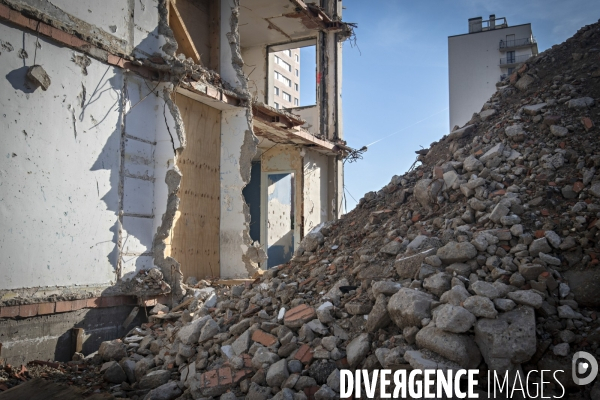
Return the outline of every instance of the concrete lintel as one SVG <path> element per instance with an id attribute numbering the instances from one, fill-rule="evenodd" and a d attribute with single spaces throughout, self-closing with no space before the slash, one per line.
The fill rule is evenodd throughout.
<path id="1" fill-rule="evenodd" d="M 206 83 L 200 82 L 184 82 L 181 86 L 177 87 L 177 92 L 193 99 L 199 102 L 220 110 L 230 110 L 242 108 L 243 101 L 239 98 L 223 92 L 223 91 L 216 87 Z"/>
<path id="2" fill-rule="evenodd" d="M 307 146 L 318 152 L 328 155 L 337 155 L 339 151 L 336 144 L 316 137 L 300 127 L 296 127 L 288 129 L 277 126 L 276 124 L 265 121 L 255 116 L 253 123 L 254 132 L 257 136 L 266 138 L 275 143 Z"/>
<path id="3" fill-rule="evenodd" d="M 276 109 L 263 103 L 254 103 L 252 107 L 253 109 L 253 113 L 255 118 L 259 118 L 265 121 L 279 123 L 280 126 L 288 128 L 305 125 L 306 121 L 301 118 L 301 117 L 288 112 Z"/>

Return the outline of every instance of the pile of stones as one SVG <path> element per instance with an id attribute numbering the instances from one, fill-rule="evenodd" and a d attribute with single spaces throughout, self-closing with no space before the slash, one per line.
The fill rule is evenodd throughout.
<path id="1" fill-rule="evenodd" d="M 597 123 L 600 119 L 600 23 L 581 28 L 573 37 L 529 60 L 498 86 L 498 90 L 471 120 L 419 153 L 420 166 L 402 176 L 396 176 L 379 192 L 366 193 L 354 210 L 336 222 L 320 225 L 303 239 L 291 262 L 269 270 L 257 281 L 230 287 L 189 280 L 179 307 L 156 306 L 148 323 L 134 329 L 121 341 L 104 342 L 97 353 L 86 358 L 113 384 L 114 397 L 145 399 L 339 399 L 341 369 L 475 369 L 524 377 L 529 371 L 558 370 L 556 381 L 545 376 L 545 396 L 561 395 L 561 384 L 571 398 L 600 399 L 600 385 L 581 387 L 572 382 L 571 359 L 577 350 L 600 356 L 600 294 L 600 144 Z M 528 382 L 540 381 L 542 377 L 533 372 Z"/>

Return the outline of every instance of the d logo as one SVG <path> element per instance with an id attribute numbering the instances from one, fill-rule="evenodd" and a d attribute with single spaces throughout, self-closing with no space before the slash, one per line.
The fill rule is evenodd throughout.
<path id="1" fill-rule="evenodd" d="M 595 379 L 598 374 L 598 364 L 595 358 L 590 354 L 586 352 L 581 351 L 574 354 L 572 361 L 572 377 L 574 382 L 578 385 L 586 385 L 590 383 Z M 588 374 L 590 374 L 586 377 L 579 377 Z"/>

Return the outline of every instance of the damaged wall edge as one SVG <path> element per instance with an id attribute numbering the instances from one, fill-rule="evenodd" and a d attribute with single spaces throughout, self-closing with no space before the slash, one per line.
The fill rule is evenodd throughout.
<path id="1" fill-rule="evenodd" d="M 240 0 L 229 0 L 229 2 L 223 1 L 223 9 L 230 8 L 229 23 L 229 31 L 225 32 L 231 59 L 229 63 L 223 63 L 223 57 L 228 58 L 222 54 L 221 66 L 223 78 L 231 80 L 230 84 L 237 84 L 239 89 L 243 94 L 241 106 L 246 107 L 242 116 L 237 113 L 239 118 L 232 118 L 224 111 L 222 118 L 222 139 L 224 143 L 232 139 L 223 134 L 223 130 L 229 128 L 235 131 L 233 124 L 234 120 L 245 120 L 244 126 L 241 130 L 243 136 L 241 143 L 238 139 L 239 153 L 237 167 L 239 182 L 231 186 L 225 185 L 221 187 L 221 277 L 230 278 L 248 276 L 253 276 L 259 268 L 258 264 L 262 258 L 262 249 L 252 246 L 249 230 L 251 220 L 249 209 L 242 193 L 243 188 L 249 183 L 252 160 L 257 151 L 258 140 L 253 131 L 253 118 L 250 93 L 247 78 L 243 71 L 244 62 L 241 55 L 240 35 L 238 29 Z M 230 206 L 233 212 L 235 207 L 243 217 L 239 220 L 234 211 L 233 217 L 227 216 Z M 227 146 L 223 146 L 221 157 L 222 161 L 228 159 Z M 227 66 L 231 67 L 230 71 L 225 70 Z M 235 193 L 231 194 L 231 188 Z"/>

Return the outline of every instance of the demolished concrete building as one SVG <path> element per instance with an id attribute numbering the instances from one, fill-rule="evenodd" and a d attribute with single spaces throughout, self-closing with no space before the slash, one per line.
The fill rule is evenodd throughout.
<path id="1" fill-rule="evenodd" d="M 320 223 L 338 218 L 343 187 L 343 158 L 348 148 L 343 140 L 341 89 L 341 44 L 352 32 L 352 27 L 341 21 L 342 1 L 322 0 L 318 6 L 298 0 L 181 0 L 97 1 L 0 0 L 0 55 L 3 133 L 0 143 L 5 155 L 0 162 L 2 232 L 0 236 L 0 357 L 15 363 L 32 359 L 70 359 L 72 342 L 91 350 L 104 340 L 123 335 L 122 320 L 134 321 L 136 305 L 152 304 L 161 293 L 166 302 L 182 297 L 181 282 L 190 277 L 248 278 L 259 269 L 289 261 L 303 236 Z M 273 52 L 307 46 L 316 46 L 316 104 L 282 111 L 273 107 Z"/>

